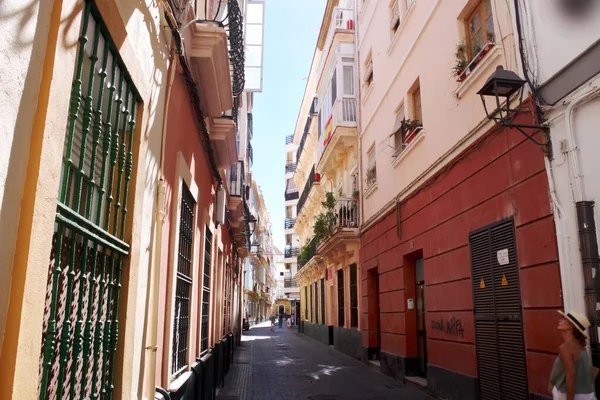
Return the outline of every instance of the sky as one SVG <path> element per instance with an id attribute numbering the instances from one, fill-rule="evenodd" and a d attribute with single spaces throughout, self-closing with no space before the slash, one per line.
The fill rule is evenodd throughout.
<path id="1" fill-rule="evenodd" d="M 285 204 L 285 136 L 292 134 L 297 120 L 324 11 L 327 0 L 265 0 L 265 6 L 263 91 L 254 95 L 253 121 L 254 135 L 252 141 L 254 160 L 252 169 L 253 178 L 261 188 L 267 208 L 271 214 L 273 241 L 282 252 L 285 244 L 284 230 Z"/>

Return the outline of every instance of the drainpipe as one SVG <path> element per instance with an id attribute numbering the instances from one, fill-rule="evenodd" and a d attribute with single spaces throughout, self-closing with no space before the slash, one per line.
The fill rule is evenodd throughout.
<path id="1" fill-rule="evenodd" d="M 355 28 L 354 32 L 355 52 L 354 62 L 356 66 L 355 82 L 355 86 L 357 89 L 357 133 L 357 149 L 358 179 L 359 203 L 360 216 L 359 229 L 359 236 L 360 234 L 360 227 L 364 221 L 363 193 L 362 176 L 362 160 L 361 125 L 361 112 L 360 110 L 362 102 L 361 97 L 361 81 L 359 67 L 359 38 L 358 31 L 359 27 L 358 14 L 358 2 L 354 1 L 354 12 Z"/>
<path id="2" fill-rule="evenodd" d="M 600 258 L 598 247 L 594 210 L 595 201 L 585 201 L 585 190 L 579 166 L 578 149 L 573 128 L 573 116 L 575 107 L 588 101 L 600 95 L 599 87 L 594 87 L 571 101 L 565 113 L 565 122 L 568 146 L 570 154 L 569 158 L 574 178 L 574 193 L 577 216 L 577 223 L 579 239 L 579 246 L 582 263 L 584 282 L 584 299 L 588 318 L 592 324 L 590 328 L 591 342 L 592 364 L 596 366 L 600 365 L 600 348 L 598 326 L 600 318 Z"/>
<path id="3" fill-rule="evenodd" d="M 157 197 L 150 270 L 149 301 L 146 330 L 147 334 L 146 336 L 143 399 L 153 399 L 155 395 L 156 367 L 156 354 L 158 349 L 158 345 L 157 341 L 159 296 L 158 297 L 162 251 L 163 226 L 165 217 L 165 194 L 166 188 L 164 174 L 165 145 L 167 134 L 167 123 L 171 92 L 177 66 L 177 56 L 172 46 L 170 58 L 171 60 L 168 71 L 168 84 L 166 90 L 166 94 L 163 118 L 163 123 L 161 137 L 161 148 L 157 186 Z"/>

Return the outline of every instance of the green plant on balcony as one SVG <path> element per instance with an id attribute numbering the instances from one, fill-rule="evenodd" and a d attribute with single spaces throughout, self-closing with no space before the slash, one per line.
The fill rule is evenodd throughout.
<path id="1" fill-rule="evenodd" d="M 456 46 L 455 59 L 455 64 L 453 68 L 453 74 L 455 77 L 459 77 L 467 67 L 469 63 L 467 56 L 467 48 L 466 43 L 463 41 Z"/>
<path id="2" fill-rule="evenodd" d="M 336 220 L 334 210 L 336 199 L 333 192 L 326 192 L 326 199 L 321 203 L 325 210 L 317 215 L 313 229 L 314 237 L 317 243 L 326 238 L 332 234 L 334 229 Z"/>

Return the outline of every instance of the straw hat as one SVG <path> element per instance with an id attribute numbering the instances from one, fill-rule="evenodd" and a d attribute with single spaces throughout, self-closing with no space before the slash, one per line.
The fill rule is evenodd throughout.
<path id="1" fill-rule="evenodd" d="M 558 313 L 565 317 L 568 321 L 572 323 L 575 328 L 579 331 L 587 338 L 590 338 L 586 332 L 587 328 L 589 328 L 590 324 L 589 320 L 585 315 L 580 312 L 576 310 L 572 310 L 568 313 L 565 313 L 559 310 Z"/>

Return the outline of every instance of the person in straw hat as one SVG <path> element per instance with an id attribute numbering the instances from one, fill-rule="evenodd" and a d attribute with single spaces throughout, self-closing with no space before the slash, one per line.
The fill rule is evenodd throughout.
<path id="1" fill-rule="evenodd" d="M 561 317 L 557 328 L 563 337 L 564 341 L 560 346 L 559 355 L 556 360 L 553 367 L 550 378 L 550 385 L 549 389 L 555 400 L 596 400 L 588 354 L 586 350 L 586 341 L 588 337 L 586 330 L 590 325 L 590 323 L 586 316 L 577 310 L 566 313 L 559 311 Z"/>

